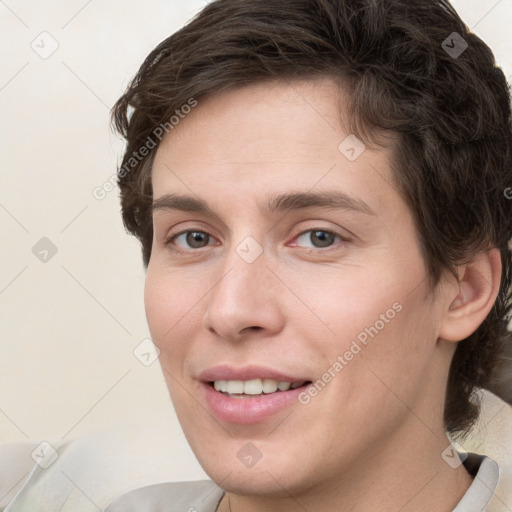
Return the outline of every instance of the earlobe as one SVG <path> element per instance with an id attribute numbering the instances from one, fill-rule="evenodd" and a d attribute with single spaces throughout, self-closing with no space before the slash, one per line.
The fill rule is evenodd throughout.
<path id="1" fill-rule="evenodd" d="M 502 268 L 500 251 L 494 248 L 477 254 L 472 261 L 459 268 L 458 291 L 455 296 L 447 297 L 448 306 L 445 312 L 439 335 L 442 340 L 457 342 L 466 338 L 476 331 L 491 310 L 498 294 L 500 285 Z"/>

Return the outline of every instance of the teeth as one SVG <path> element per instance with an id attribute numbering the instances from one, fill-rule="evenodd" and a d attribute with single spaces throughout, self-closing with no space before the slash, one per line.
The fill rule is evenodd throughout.
<path id="1" fill-rule="evenodd" d="M 273 379 L 258 379 L 243 381 L 232 380 L 234 381 L 218 380 L 214 381 L 214 390 L 230 394 L 262 395 L 262 393 L 267 394 L 273 393 L 277 391 L 286 391 L 290 389 L 295 389 L 303 385 L 307 381 L 293 382 L 295 383 L 285 382 L 280 382 Z"/>
<path id="2" fill-rule="evenodd" d="M 272 379 L 264 379 L 262 382 L 262 389 L 263 393 L 273 393 L 277 391 L 278 387 L 278 382 Z"/>
<path id="3" fill-rule="evenodd" d="M 223 380 L 217 380 L 219 381 L 214 381 L 214 386 L 215 390 L 223 392 L 227 392 L 227 381 Z"/>
<path id="4" fill-rule="evenodd" d="M 246 394 L 253 395 L 257 395 L 261 394 L 262 390 L 262 383 L 261 379 L 252 379 L 254 380 L 245 381 L 243 384 L 243 393 Z"/>
<path id="5" fill-rule="evenodd" d="M 244 385 L 243 381 L 227 381 L 227 392 L 231 394 L 235 393 L 240 394 L 244 393 Z"/>

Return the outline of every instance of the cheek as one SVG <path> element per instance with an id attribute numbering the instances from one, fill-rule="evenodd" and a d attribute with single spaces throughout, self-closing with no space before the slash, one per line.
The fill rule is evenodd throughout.
<path id="1" fill-rule="evenodd" d="M 166 331 L 172 326 L 166 313 L 174 310 L 173 294 L 170 292 L 163 279 L 159 279 L 154 269 L 150 264 L 147 271 L 144 289 L 144 302 L 146 317 L 153 341 L 160 346 Z"/>
<path id="2" fill-rule="evenodd" d="M 144 290 L 144 302 L 146 317 L 153 342 L 158 346 L 161 352 L 160 359 L 162 366 L 167 366 L 168 361 L 179 361 L 185 356 L 186 348 L 186 341 L 189 337 L 184 335 L 188 330 L 198 325 L 197 318 L 194 318 L 194 306 L 198 306 L 201 296 L 205 294 L 192 284 L 197 282 L 184 279 L 178 275 L 160 271 L 149 263 Z"/>
<path id="3" fill-rule="evenodd" d="M 431 382 L 432 363 L 436 347 L 436 336 L 432 325 L 435 321 L 429 302 L 424 301 L 421 292 L 414 296 L 401 297 L 399 302 L 394 303 L 396 309 L 385 309 L 388 305 L 386 301 L 372 311 L 384 315 L 384 320 L 377 320 L 374 313 L 367 317 L 367 323 L 361 332 L 364 336 L 365 344 L 359 343 L 358 334 L 354 337 L 361 350 L 346 367 L 345 378 L 349 380 L 352 398 L 357 397 L 357 405 L 349 405 L 356 424 L 363 425 L 373 411 L 378 410 L 383 422 L 393 423 L 407 417 L 409 408 L 415 409 L 425 393 L 425 383 Z M 342 386 L 346 384 L 340 380 L 338 385 Z"/>
<path id="4" fill-rule="evenodd" d="M 374 384 L 376 388 L 383 388 L 383 384 L 370 372 L 369 368 L 384 380 L 407 392 L 407 382 L 416 382 L 425 370 L 426 365 L 435 348 L 435 313 L 429 300 L 421 259 L 411 251 L 408 262 L 393 258 L 382 259 L 379 264 L 361 266 L 354 264 L 332 273 L 327 286 L 321 287 L 308 280 L 303 282 L 302 294 L 319 320 L 309 315 L 312 319 L 309 338 L 315 345 L 314 349 L 326 364 L 325 371 L 341 357 L 343 369 L 338 365 L 338 372 L 346 375 L 337 382 L 350 380 L 351 385 L 360 389 L 366 389 Z"/>
<path id="5" fill-rule="evenodd" d="M 353 265 L 342 269 L 335 269 L 321 280 L 312 273 L 310 277 L 300 283 L 296 281 L 294 287 L 300 297 L 304 297 L 304 302 L 308 305 L 309 312 L 300 304 L 295 306 L 296 310 L 311 319 L 311 329 L 317 328 L 317 335 L 321 333 L 323 342 L 318 345 L 325 347 L 325 341 L 329 341 L 331 346 L 337 350 L 348 349 L 351 341 L 358 340 L 362 343 L 387 329 L 400 315 L 404 298 L 400 283 L 392 278 L 392 269 L 387 271 L 387 280 L 383 280 L 381 274 L 370 269 Z M 315 340 L 317 336 L 311 336 L 311 340 Z"/>

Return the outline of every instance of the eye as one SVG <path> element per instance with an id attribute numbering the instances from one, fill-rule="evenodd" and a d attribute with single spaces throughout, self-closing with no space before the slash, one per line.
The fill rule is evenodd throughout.
<path id="1" fill-rule="evenodd" d="M 337 240 L 342 241 L 351 241 L 334 231 L 319 228 L 315 228 L 303 232 L 294 238 L 299 242 L 297 245 L 305 246 L 314 249 L 323 249 L 331 247 Z M 213 239 L 209 233 L 196 230 L 189 230 L 169 236 L 165 241 L 165 246 L 173 244 L 182 249 L 200 249 L 208 246 Z M 177 242 L 181 239 L 181 244 Z"/>
<path id="2" fill-rule="evenodd" d="M 207 246 L 212 238 L 208 233 L 200 231 L 189 230 L 171 236 L 165 241 L 165 245 L 170 245 L 168 244 L 174 243 L 178 240 L 182 239 L 183 243 L 188 244 L 189 247 L 178 244 L 179 247 L 186 248 L 199 249 Z"/>
<path id="3" fill-rule="evenodd" d="M 310 248 L 318 249 L 331 247 L 337 238 L 341 241 L 349 241 L 348 239 L 333 231 L 322 229 L 316 228 L 314 229 L 308 230 L 300 234 L 296 239 L 298 241 L 302 240 L 302 243 L 311 243 Z"/>

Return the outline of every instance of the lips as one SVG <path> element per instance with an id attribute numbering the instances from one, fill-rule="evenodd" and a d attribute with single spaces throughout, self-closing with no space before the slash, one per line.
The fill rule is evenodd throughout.
<path id="1" fill-rule="evenodd" d="M 208 369 L 200 375 L 204 399 L 212 413 L 220 420 L 226 422 L 246 425 L 263 422 L 286 408 L 301 406 L 298 400 L 299 394 L 311 383 L 310 379 L 301 375 L 278 371 L 265 367 L 254 365 L 237 368 L 226 365 L 220 365 Z M 263 381 L 276 381 L 282 383 L 296 383 L 296 388 L 284 386 L 274 392 L 251 395 L 236 392 L 232 394 L 214 389 L 214 382 L 219 389 L 219 382 L 226 382 L 230 383 L 254 381 L 259 379 Z"/>

